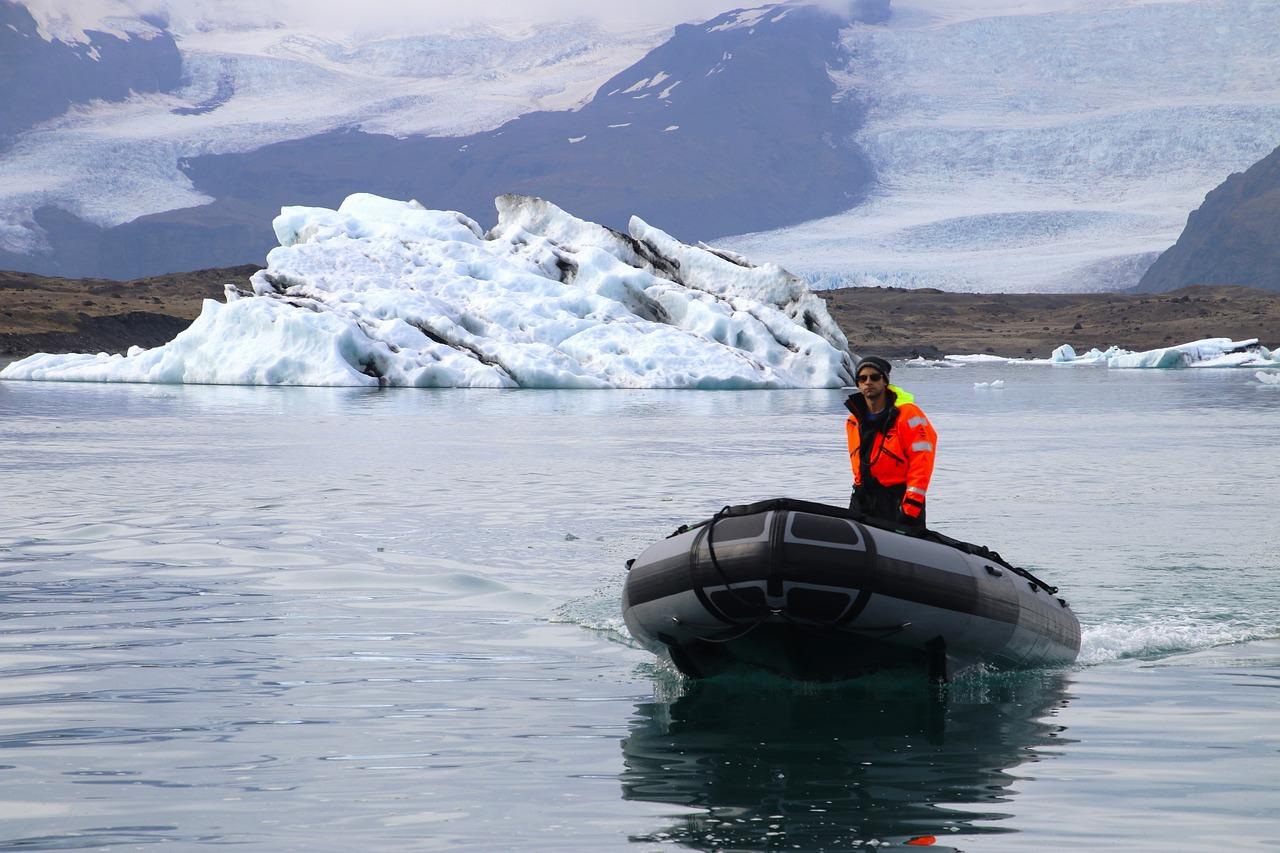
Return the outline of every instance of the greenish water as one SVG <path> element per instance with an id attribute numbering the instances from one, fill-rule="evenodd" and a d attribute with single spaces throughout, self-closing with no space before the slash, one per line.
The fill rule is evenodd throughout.
<path id="1" fill-rule="evenodd" d="M 0 383 L 0 849 L 191 849 L 227 844 L 258 850 L 882 849 L 931 835 L 936 850 L 1270 848 L 1279 816 L 1280 536 L 1274 523 L 1280 395 L 1243 372 L 974 368 L 895 371 L 939 427 L 940 462 L 930 497 L 930 523 L 950 534 L 989 544 L 1061 587 L 1085 626 L 1081 665 L 1068 669 L 962 679 L 944 696 L 888 679 L 823 690 L 758 680 L 686 686 L 628 641 L 617 607 L 625 560 L 678 525 L 734 503 L 781 495 L 838 503 L 849 484 L 838 392 L 763 393 L 366 391 Z M 972 387 L 1000 377 L 1003 390 Z"/>

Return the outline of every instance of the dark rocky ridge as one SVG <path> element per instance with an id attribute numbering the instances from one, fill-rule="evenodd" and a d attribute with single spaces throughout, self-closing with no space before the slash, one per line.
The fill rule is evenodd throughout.
<path id="1" fill-rule="evenodd" d="M 846 64 L 838 33 L 848 20 L 816 7 L 784 6 L 765 14 L 755 26 L 721 29 L 738 13 L 728 13 L 701 25 L 680 25 L 668 41 L 607 82 L 579 111 L 529 113 L 493 131 L 458 138 L 394 137 L 351 129 L 273 145 L 252 152 L 195 158 L 184 165 L 196 188 L 217 200 L 209 205 L 147 216 L 110 229 L 99 228 L 51 207 L 35 212 L 54 249 L 46 257 L 0 253 L 0 266 L 56 275 L 126 277 L 260 260 L 275 244 L 269 223 L 282 205 L 336 206 L 351 192 L 368 192 L 461 211 L 481 219 L 499 194 L 514 193 L 544 197 L 582 218 L 623 229 L 633 213 L 687 242 L 784 226 L 850 209 L 862 199 L 873 181 L 870 162 L 850 139 L 865 117 L 862 105 L 853 99 L 838 100 L 827 68 Z M 884 3 L 859 3 L 850 7 L 875 20 L 884 17 Z M 635 87 L 664 73 L 661 83 Z"/>
<path id="2" fill-rule="evenodd" d="M 0 360 L 8 360 L 38 352 L 123 352 L 133 345 L 148 347 L 164 344 L 185 328 L 199 313 L 204 299 L 223 299 L 225 283 L 243 284 L 258 266 L 246 266 L 175 274 L 123 282 L 101 279 L 61 279 L 16 272 L 0 272 Z"/>
<path id="3" fill-rule="evenodd" d="M 1244 172 L 1232 174 L 1220 185 L 1207 194 L 1203 204 L 1189 215 L 1187 225 L 1174 246 L 1162 253 L 1143 276 L 1136 288 L 1140 292 L 1159 292 L 1194 284 L 1237 284 L 1280 292 L 1280 147 L 1270 154 Z"/>
<path id="4" fill-rule="evenodd" d="M 131 346 L 150 348 L 165 344 L 190 325 L 190 319 L 149 312 L 129 312 L 124 314 L 101 316 L 79 314 L 74 330 L 27 333 L 0 333 L 0 363 L 39 352 L 60 353 L 95 353 L 99 352 L 124 353 Z"/>

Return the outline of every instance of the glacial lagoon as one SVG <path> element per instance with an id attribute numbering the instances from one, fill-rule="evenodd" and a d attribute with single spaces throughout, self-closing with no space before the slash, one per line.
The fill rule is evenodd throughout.
<path id="1" fill-rule="evenodd" d="M 4 603 L 0 775 L 1 848 L 348 850 L 893 849 L 913 839 L 942 850 L 1251 848 L 1272 843 L 1280 811 L 1280 736 L 1274 727 L 1280 682 L 1280 526 L 1275 523 L 1280 392 L 1245 370 L 1140 371 L 977 364 L 959 368 L 894 370 L 939 428 L 939 462 L 930 496 L 930 523 L 949 535 L 985 543 L 1061 587 L 1085 626 L 1081 663 L 1067 670 L 970 675 L 939 696 L 912 682 L 886 679 L 829 688 L 756 680 L 686 685 L 628 640 L 618 608 L 625 561 L 652 541 L 725 505 L 780 495 L 839 503 L 849 494 L 840 390 L 725 392 L 339 389 L 0 382 L 0 568 Z"/>

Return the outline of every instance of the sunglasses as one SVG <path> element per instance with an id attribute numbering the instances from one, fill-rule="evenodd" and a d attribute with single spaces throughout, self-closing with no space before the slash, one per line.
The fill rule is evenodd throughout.
<path id="1" fill-rule="evenodd" d="M 866 374 L 861 374 L 856 377 L 857 384 L 862 384 L 865 382 L 878 382 L 884 379 L 883 373 L 868 373 Z"/>

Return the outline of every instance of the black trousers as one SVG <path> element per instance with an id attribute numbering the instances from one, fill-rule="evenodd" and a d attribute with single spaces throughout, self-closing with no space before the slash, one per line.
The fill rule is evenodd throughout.
<path id="1" fill-rule="evenodd" d="M 901 505 L 906 492 L 906 484 L 886 486 L 873 479 L 855 488 L 851 496 L 850 509 L 857 511 L 867 517 L 913 530 L 923 530 L 925 526 L 925 511 L 923 510 L 917 519 L 907 520 L 901 512 Z"/>

